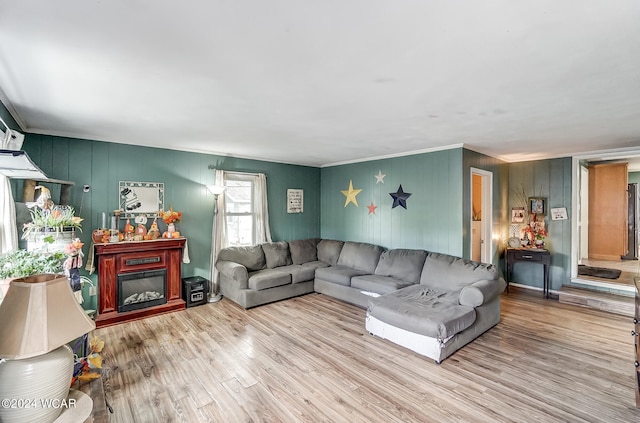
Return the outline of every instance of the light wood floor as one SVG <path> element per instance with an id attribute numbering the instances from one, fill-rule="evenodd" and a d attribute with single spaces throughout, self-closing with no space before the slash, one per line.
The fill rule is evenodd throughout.
<path id="1" fill-rule="evenodd" d="M 634 286 L 634 278 L 640 274 L 640 262 L 637 260 L 600 260 L 583 258 L 580 263 L 589 266 L 622 270 L 619 278 L 615 279 L 598 278 L 586 276 L 580 276 L 581 279 L 600 281 L 612 284 L 630 286 Z"/>
<path id="2" fill-rule="evenodd" d="M 365 311 L 316 293 L 246 311 L 227 300 L 95 331 L 105 342 L 105 360 L 110 367 L 104 382 L 113 411 L 110 422 L 432 422 L 640 422 L 640 410 L 635 409 L 632 319 L 547 300 L 513 289 L 502 297 L 502 322 L 440 364 L 366 333 L 364 326 Z"/>

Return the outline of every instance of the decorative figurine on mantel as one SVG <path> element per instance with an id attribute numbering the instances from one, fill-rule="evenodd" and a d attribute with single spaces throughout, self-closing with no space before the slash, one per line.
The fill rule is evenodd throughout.
<path id="1" fill-rule="evenodd" d="M 124 237 L 125 241 L 132 241 L 134 238 L 135 230 L 134 226 L 130 223 L 130 219 L 127 219 L 123 232 L 124 232 Z"/>
<path id="2" fill-rule="evenodd" d="M 136 240 L 142 240 L 146 238 L 143 238 L 146 236 L 148 231 L 144 224 L 140 223 L 139 222 L 136 228 L 135 233 Z"/>
<path id="3" fill-rule="evenodd" d="M 157 219 L 154 219 L 153 223 L 151 224 L 150 228 L 144 238 L 146 240 L 154 240 L 159 239 L 161 235 L 157 224 Z"/>

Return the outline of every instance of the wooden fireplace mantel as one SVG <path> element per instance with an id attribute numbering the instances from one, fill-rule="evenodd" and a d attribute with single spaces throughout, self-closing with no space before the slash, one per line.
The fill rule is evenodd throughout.
<path id="1" fill-rule="evenodd" d="M 150 241 L 140 241 L 94 244 L 97 261 L 98 279 L 98 314 L 95 321 L 97 327 L 107 326 L 122 322 L 136 320 L 150 316 L 178 310 L 185 309 L 185 302 L 181 297 L 181 266 L 183 250 L 186 242 L 186 238 L 162 239 Z M 118 275 L 127 273 L 166 269 L 167 287 L 166 291 L 167 303 L 125 312 L 118 312 Z"/>

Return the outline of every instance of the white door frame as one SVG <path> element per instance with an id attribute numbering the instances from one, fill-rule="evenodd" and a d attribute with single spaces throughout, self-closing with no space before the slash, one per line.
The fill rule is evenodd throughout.
<path id="1" fill-rule="evenodd" d="M 578 264 L 581 264 L 581 260 L 584 258 L 588 258 L 588 216 L 589 194 L 588 188 L 589 184 L 588 178 L 589 176 L 589 169 L 583 166 L 579 166 L 579 184 L 580 188 L 577 194 L 578 198 L 577 205 L 578 210 L 577 215 L 578 241 L 578 253 L 577 258 Z"/>
<path id="2" fill-rule="evenodd" d="M 473 214 L 473 176 L 476 175 L 480 176 L 482 180 L 482 201 L 481 250 L 481 262 L 486 263 L 491 263 L 493 255 L 493 239 L 492 235 L 493 231 L 493 172 L 472 167 L 470 169 L 470 215 L 471 222 Z M 470 258 L 473 252 L 472 237 L 469 235 L 469 242 L 471 243 L 470 252 Z M 472 224 L 470 221 L 470 228 Z"/>
<path id="3" fill-rule="evenodd" d="M 583 153 L 572 157 L 572 182 L 571 239 L 571 280 L 574 282 L 584 282 L 577 274 L 580 251 L 579 244 L 579 234 L 580 228 L 578 224 L 579 220 L 579 207 L 578 203 L 579 199 L 580 185 L 580 174 L 581 170 L 580 163 L 581 160 L 609 160 L 626 159 L 640 156 L 640 150 L 637 146 L 630 148 L 626 148 L 598 151 Z"/>

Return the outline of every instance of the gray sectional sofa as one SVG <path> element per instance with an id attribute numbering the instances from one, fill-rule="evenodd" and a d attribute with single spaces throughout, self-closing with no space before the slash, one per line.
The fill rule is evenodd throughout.
<path id="1" fill-rule="evenodd" d="M 250 247 L 231 247 L 220 250 L 216 264 L 221 294 L 246 308 L 314 292 L 321 293 L 367 309 L 366 326 L 369 332 L 432 358 L 438 363 L 500 321 L 500 295 L 506 285 L 493 265 L 474 262 L 457 257 L 422 250 L 402 249 L 387 249 L 373 244 L 333 240 L 307 239 L 298 241 L 268 243 Z"/>

